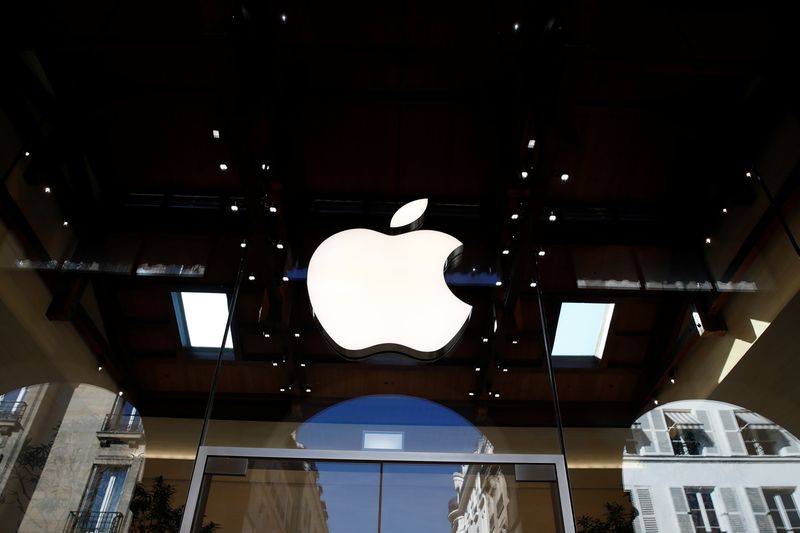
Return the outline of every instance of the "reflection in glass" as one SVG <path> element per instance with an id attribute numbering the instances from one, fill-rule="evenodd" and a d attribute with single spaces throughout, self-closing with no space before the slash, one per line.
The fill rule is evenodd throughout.
<path id="1" fill-rule="evenodd" d="M 798 487 L 800 483 L 800 441 L 780 426 L 759 414 L 722 402 L 698 400 L 675 402 L 652 410 L 638 419 L 625 446 L 623 465 L 624 485 L 638 511 L 634 524 L 638 533 L 656 533 L 661 531 L 733 533 L 794 531 L 798 526 Z"/>

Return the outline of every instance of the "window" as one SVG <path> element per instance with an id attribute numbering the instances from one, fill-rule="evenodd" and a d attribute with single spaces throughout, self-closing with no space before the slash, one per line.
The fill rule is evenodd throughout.
<path id="1" fill-rule="evenodd" d="M 369 431 L 363 431 L 363 449 L 368 450 L 403 450 L 403 442 L 404 436 L 403 432 Z"/>
<path id="2" fill-rule="evenodd" d="M 781 449 L 785 447 L 788 443 L 782 434 L 780 426 L 772 422 L 759 414 L 747 411 L 740 411 L 735 414 L 745 446 L 749 455 L 765 456 L 766 455 L 779 455 Z"/>
<path id="3" fill-rule="evenodd" d="M 721 531 L 712 499 L 713 488 L 685 487 L 685 493 L 686 499 L 689 506 L 689 511 L 696 533 L 721 533 Z"/>
<path id="4" fill-rule="evenodd" d="M 79 512 L 75 514 L 71 531 L 86 533 L 103 533 L 116 531 L 121 525 L 123 515 L 118 508 L 128 470 L 128 466 L 118 465 L 95 465 L 89 479 Z"/>
<path id="5" fill-rule="evenodd" d="M 601 358 L 604 350 L 614 308 L 614 304 L 566 302 L 562 303 L 557 325 L 552 355 L 571 357 L 579 356 Z"/>
<path id="6" fill-rule="evenodd" d="M 705 433 L 703 424 L 689 411 L 664 411 L 665 419 L 668 425 L 669 433 L 673 451 L 675 455 L 682 456 L 696 456 L 703 455 L 703 451 L 709 439 Z"/>
<path id="7" fill-rule="evenodd" d="M 800 532 L 800 517 L 793 496 L 793 489 L 763 489 L 763 494 L 767 504 L 768 509 L 768 513 L 778 533 Z"/>
<path id="8" fill-rule="evenodd" d="M 223 293 L 203 292 L 177 292 L 172 294 L 180 336 L 183 346 L 199 357 L 215 357 L 222 342 L 228 317 L 228 302 L 227 295 Z M 228 333 L 225 339 L 225 355 L 232 359 L 233 349 L 232 334 Z"/>

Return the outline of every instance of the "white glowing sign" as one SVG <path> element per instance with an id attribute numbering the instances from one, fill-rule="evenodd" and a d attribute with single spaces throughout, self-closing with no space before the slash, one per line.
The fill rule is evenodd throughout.
<path id="1" fill-rule="evenodd" d="M 431 361 L 440 357 L 456 343 L 465 328 L 472 308 L 454 296 L 445 283 L 444 272 L 460 255 L 463 245 L 455 238 L 444 233 L 427 230 L 416 230 L 421 224 L 428 200 L 418 200 L 400 207 L 389 225 L 397 235 L 389 235 L 365 229 L 346 230 L 329 237 L 316 249 L 309 263 L 307 285 L 313 312 L 324 334 L 339 353 L 348 359 L 361 359 L 380 352 L 398 352 L 423 361 Z"/>

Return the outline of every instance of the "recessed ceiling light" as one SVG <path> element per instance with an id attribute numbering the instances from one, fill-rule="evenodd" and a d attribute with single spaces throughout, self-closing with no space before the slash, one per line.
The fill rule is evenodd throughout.
<path id="1" fill-rule="evenodd" d="M 512 340 L 512 344 L 515 345 L 517 345 L 519 341 L 517 339 L 513 339 L 515 340 Z"/>
<path id="2" fill-rule="evenodd" d="M 544 257 L 546 255 L 546 251 L 544 250 L 539 250 L 538 255 L 540 257 Z"/>
<path id="3" fill-rule="evenodd" d="M 230 210 L 233 212 L 237 212 L 239 209 L 237 204 L 235 203 L 233 203 L 232 205 L 231 203 Z"/>
<path id="4" fill-rule="evenodd" d="M 728 212 L 727 208 L 723 208 L 722 211 L 723 214 L 727 214 Z"/>
<path id="5" fill-rule="evenodd" d="M 285 392 L 286 389 L 282 387 L 282 388 L 279 389 L 280 392 Z"/>
<path id="6" fill-rule="evenodd" d="M 493 332 L 495 332 L 496 333 L 498 329 L 498 321 L 495 319 L 493 322 Z"/>
<path id="7" fill-rule="evenodd" d="M 557 220 L 557 218 L 553 211 L 551 212 L 548 218 L 549 221 L 553 222 Z"/>
<path id="8" fill-rule="evenodd" d="M 255 281 L 255 276 L 251 274 L 251 275 L 248 276 L 249 281 Z"/>
<path id="9" fill-rule="evenodd" d="M 44 188 L 44 192 L 48 194 L 52 193 L 51 192 L 51 188 L 49 186 L 45 186 Z"/>
<path id="10" fill-rule="evenodd" d="M 299 338 L 300 337 L 300 333 L 299 332 L 295 332 L 294 335 L 295 338 Z"/>
<path id="11" fill-rule="evenodd" d="M 563 173 L 560 178 L 561 180 L 561 181 L 565 182 L 569 180 L 569 174 L 565 173 Z"/>
<path id="12" fill-rule="evenodd" d="M 29 151 L 25 151 L 24 154 L 25 157 L 29 157 L 30 156 L 30 152 Z"/>
<path id="13" fill-rule="evenodd" d="M 654 399 L 653 401 L 654 405 L 658 405 L 659 403 L 658 399 Z"/>
<path id="14" fill-rule="evenodd" d="M 518 31 L 519 29 L 519 23 L 514 23 L 513 27 L 514 31 Z"/>
<path id="15" fill-rule="evenodd" d="M 276 244 L 276 248 L 280 250 L 284 249 L 284 245 L 280 242 Z"/>
<path id="16" fill-rule="evenodd" d="M 537 285 L 538 284 L 534 281 L 533 280 L 530 284 L 531 289 L 532 288 L 535 288 Z"/>
<path id="17" fill-rule="evenodd" d="M 536 141 L 533 139 L 532 139 L 528 141 L 528 145 L 526 146 L 530 149 L 533 149 L 535 146 Z"/>
<path id="18" fill-rule="evenodd" d="M 510 218 L 513 220 L 517 220 L 519 217 L 520 216 L 516 213 L 513 213 Z"/>
<path id="19" fill-rule="evenodd" d="M 263 335 L 264 338 L 270 338 L 270 334 L 268 332 L 264 332 Z"/>
<path id="20" fill-rule="evenodd" d="M 287 21 L 287 15 L 285 14 L 281 14 L 281 21 L 284 23 L 288 22 Z"/>
<path id="21" fill-rule="evenodd" d="M 508 369 L 509 368 L 505 367 L 503 369 L 502 367 L 502 372 L 504 373 L 508 373 Z"/>
<path id="22" fill-rule="evenodd" d="M 502 251 L 502 255 L 508 255 L 510 254 L 510 250 L 508 249 L 503 249 Z"/>
<path id="23" fill-rule="evenodd" d="M 278 365 L 279 364 L 275 361 L 273 361 L 272 364 L 273 367 L 277 367 Z"/>
<path id="24" fill-rule="evenodd" d="M 488 343 L 489 340 L 488 337 L 484 337 L 486 336 L 482 337 L 482 342 L 484 343 Z"/>
<path id="25" fill-rule="evenodd" d="M 98 365 L 97 369 L 98 371 L 102 371 L 103 369 L 102 365 Z"/>
<path id="26" fill-rule="evenodd" d="M 119 391 L 118 394 L 118 396 L 121 396 L 119 397 L 123 396 L 123 391 Z"/>
<path id="27" fill-rule="evenodd" d="M 750 173 L 749 171 L 745 173 L 746 177 L 748 177 L 748 178 L 752 177 L 751 171 Z M 27 151 L 26 154 L 27 156 Z"/>
<path id="28" fill-rule="evenodd" d="M 475 367 L 475 372 L 480 372 L 481 368 L 479 367 Z"/>
<path id="29" fill-rule="evenodd" d="M 306 393 L 311 393 L 312 391 L 313 390 L 309 387 L 308 387 L 304 389 Z"/>
<path id="30" fill-rule="evenodd" d="M 523 179 L 526 179 L 528 176 L 528 172 L 526 171 L 522 171 L 520 174 Z"/>
<path id="31" fill-rule="evenodd" d="M 473 391 L 469 391 L 468 394 L 470 397 L 474 397 L 474 393 L 475 394 Z"/>
<path id="32" fill-rule="evenodd" d="M 711 239 L 712 238 L 708 237 L 705 239 L 705 243 L 707 244 L 711 244 Z"/>
<path id="33" fill-rule="evenodd" d="M 220 163 L 219 165 L 219 169 L 223 171 L 225 171 L 228 169 L 228 165 L 225 163 Z"/>
<path id="34" fill-rule="evenodd" d="M 62 225 L 65 227 L 69 226 L 69 222 L 67 221 L 63 221 Z"/>
<path id="35" fill-rule="evenodd" d="M 277 213 L 277 208 L 274 206 L 270 206 L 269 208 L 269 212 L 272 213 Z"/>
<path id="36" fill-rule="evenodd" d="M 496 398 L 500 398 L 500 393 L 495 393 L 494 396 Z"/>
<path id="37" fill-rule="evenodd" d="M 246 248 L 247 246 L 246 240 L 242 240 L 241 244 L 240 242 L 240 247 L 242 248 Z"/>
<path id="38" fill-rule="evenodd" d="M 287 282 L 289 281 L 289 278 L 287 276 L 283 276 L 282 279 L 282 281 Z"/>
<path id="39" fill-rule="evenodd" d="M 497 287 L 502 286 L 502 282 L 503 281 L 499 280 L 495 282 L 495 284 Z"/>
<path id="40" fill-rule="evenodd" d="M 306 368 L 304 367 L 306 367 L 306 363 L 300 363 L 300 367 Z"/>
<path id="41" fill-rule="evenodd" d="M 218 139 L 220 138 L 220 134 L 219 130 L 214 129 L 213 131 L 212 129 L 212 135 L 214 139 Z"/>

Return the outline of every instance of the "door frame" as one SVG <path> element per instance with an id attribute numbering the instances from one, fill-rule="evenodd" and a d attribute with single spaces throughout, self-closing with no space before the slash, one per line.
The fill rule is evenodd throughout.
<path id="1" fill-rule="evenodd" d="M 495 464 L 533 465 L 551 465 L 555 467 L 557 488 L 564 533 L 575 533 L 575 527 L 564 456 L 555 454 L 487 454 L 465 453 L 378 451 L 323 450 L 209 446 L 200 446 L 196 459 L 180 529 L 180 533 L 191 533 L 194 519 L 201 494 L 203 479 L 206 469 L 207 460 L 212 457 L 231 458 L 324 461 L 355 462 L 406 463 Z"/>

